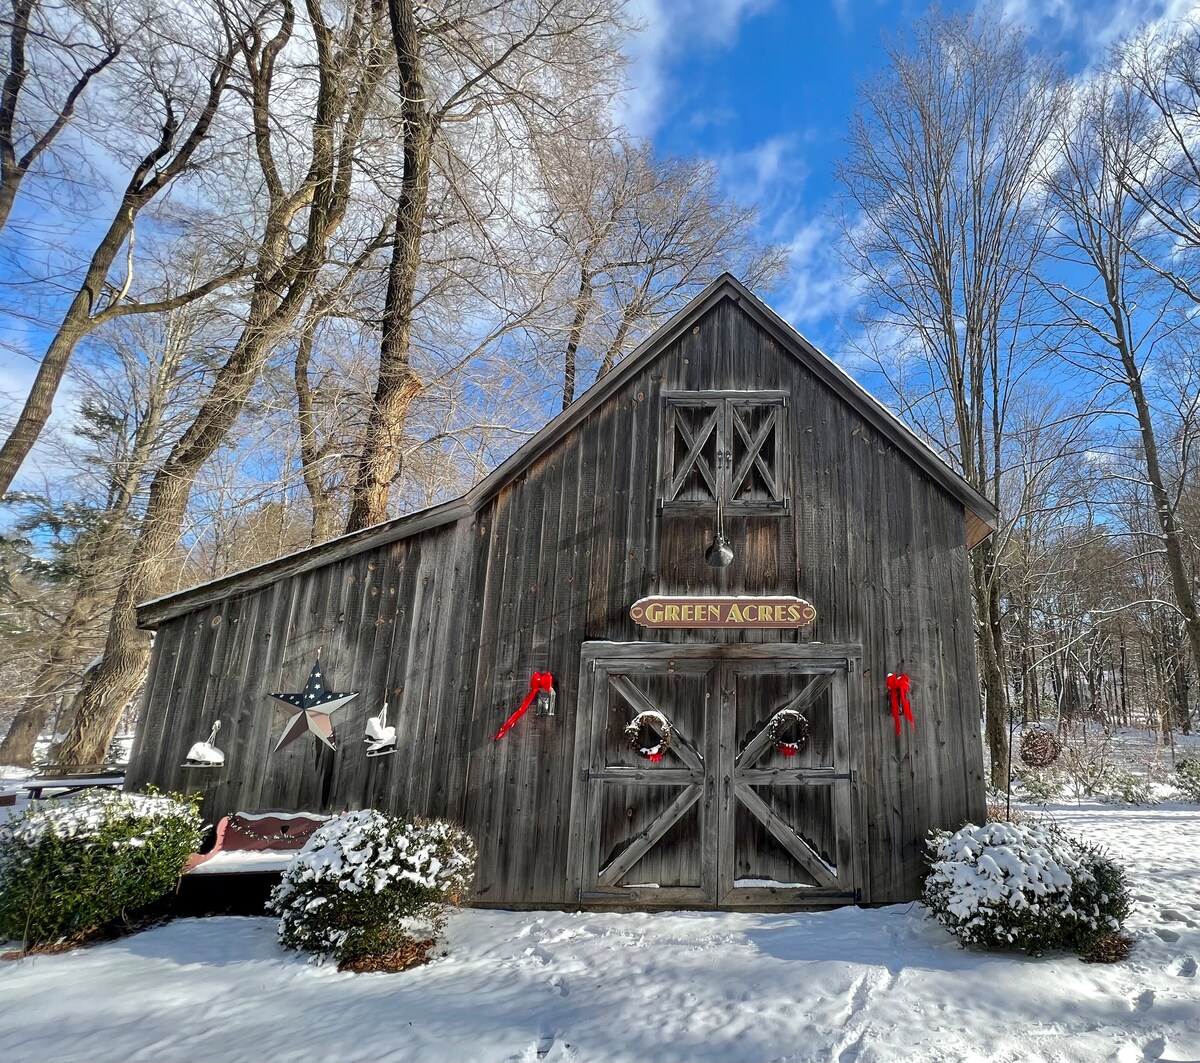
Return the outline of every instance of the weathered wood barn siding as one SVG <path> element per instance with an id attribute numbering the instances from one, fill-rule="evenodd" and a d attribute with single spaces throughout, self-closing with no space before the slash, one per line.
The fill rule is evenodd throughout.
<path id="1" fill-rule="evenodd" d="M 925 832 L 984 814 L 964 504 L 794 355 L 750 302 L 719 286 L 674 328 L 662 350 L 540 456 L 471 511 L 387 543 L 373 530 L 361 550 L 329 561 L 319 548 L 244 579 L 146 611 L 158 629 L 142 724 L 130 773 L 131 784 L 203 791 L 209 819 L 234 810 L 316 810 L 328 784 L 328 808 L 375 807 L 459 821 L 480 841 L 479 901 L 510 904 L 570 904 L 568 854 L 581 643 L 590 640 L 682 642 L 808 641 L 862 645 L 861 674 L 850 676 L 850 731 L 863 898 L 877 902 L 910 898 L 917 892 Z M 664 516 L 656 506 L 663 391 L 717 389 L 786 391 L 793 500 L 786 516 L 728 518 L 726 528 L 738 556 L 728 570 L 709 569 L 701 558 L 713 531 L 713 515 Z M 735 593 L 795 594 L 814 603 L 818 619 L 808 631 L 646 630 L 629 620 L 629 604 L 648 593 Z M 331 689 L 363 692 L 333 717 L 340 747 L 335 757 L 308 738 L 271 753 L 285 720 L 266 693 L 300 690 L 318 651 Z M 490 737 L 526 692 L 532 670 L 552 670 L 558 692 L 557 717 L 527 717 L 500 743 Z M 917 733 L 896 739 L 883 685 L 888 671 L 911 675 Z M 367 760 L 360 751 L 363 724 L 387 700 L 399 747 L 391 757 Z M 213 773 L 182 768 L 184 754 L 218 716 L 228 767 Z"/>

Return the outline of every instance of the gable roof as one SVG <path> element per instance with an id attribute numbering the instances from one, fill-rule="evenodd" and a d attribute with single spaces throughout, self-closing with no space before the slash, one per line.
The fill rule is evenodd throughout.
<path id="1" fill-rule="evenodd" d="M 991 502 L 957 473 L 895 415 L 728 272 L 723 273 L 616 366 L 471 489 L 459 498 L 312 546 L 283 557 L 139 605 L 138 626 L 149 627 L 192 610 L 347 557 L 473 515 L 505 485 L 573 430 L 580 422 L 723 300 L 731 299 L 786 351 L 798 359 L 935 482 L 961 501 L 966 511 L 969 549 L 985 539 L 997 528 L 998 512 Z"/>

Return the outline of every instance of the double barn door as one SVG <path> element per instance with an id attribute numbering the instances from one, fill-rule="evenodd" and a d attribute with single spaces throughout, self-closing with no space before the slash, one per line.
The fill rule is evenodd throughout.
<path id="1" fill-rule="evenodd" d="M 741 645 L 737 646 L 588 643 L 583 650 L 571 847 L 572 889 L 582 903 L 714 907 L 845 903 L 858 897 L 847 680 L 858 651 L 850 647 Z M 660 760 L 650 761 L 637 750 L 658 744 L 665 720 L 671 736 Z M 780 745 L 797 740 L 806 727 L 808 739 L 789 757 Z M 640 713 L 645 721 L 634 743 L 625 730 Z M 778 717 L 780 726 L 773 740 L 769 725 Z"/>

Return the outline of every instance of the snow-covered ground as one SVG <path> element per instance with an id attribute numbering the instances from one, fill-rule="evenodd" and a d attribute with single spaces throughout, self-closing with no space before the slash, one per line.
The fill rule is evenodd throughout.
<path id="1" fill-rule="evenodd" d="M 1087 966 L 1071 955 L 1039 959 L 964 951 L 916 905 L 807 914 L 623 914 L 462 911 L 450 921 L 444 958 L 400 975 L 350 975 L 311 965 L 275 945 L 274 920 L 237 918 L 182 920 L 122 940 L 65 954 L 0 964 L 0 1060 L 281 1061 L 285 1060 L 558 1061 L 995 1061 L 1200 1060 L 1200 870 L 1196 867 L 1200 807 L 1177 805 L 1121 810 L 1108 805 L 1059 806 L 1052 813 L 1073 832 L 1103 842 L 1129 869 L 1136 901 L 1129 928 L 1137 940 L 1131 959 L 1117 966 Z"/>

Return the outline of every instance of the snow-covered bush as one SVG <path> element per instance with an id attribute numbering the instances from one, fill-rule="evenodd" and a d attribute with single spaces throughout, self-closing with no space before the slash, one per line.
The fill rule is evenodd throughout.
<path id="1" fill-rule="evenodd" d="M 1171 780 L 1176 788 L 1190 801 L 1200 804 L 1200 759 L 1181 759 L 1177 762 L 1174 776 Z"/>
<path id="2" fill-rule="evenodd" d="M 1100 938 L 1119 931 L 1130 906 L 1122 870 L 1096 848 L 1068 836 L 1053 826 L 993 822 L 981 826 L 967 825 L 955 833 L 934 832 L 929 841 L 932 867 L 925 880 L 924 900 L 939 921 L 965 944 L 1022 949 L 1035 954 L 1058 947 L 1086 954 Z"/>
<path id="3" fill-rule="evenodd" d="M 92 790 L 78 797 L 35 806 L 0 827 L 0 938 L 21 941 L 25 949 L 85 939 L 107 924 L 162 897 L 174 887 L 188 857 L 202 843 L 202 823 L 196 800 L 167 795 L 122 793 L 109 790 Z"/>
<path id="4" fill-rule="evenodd" d="M 391 969 L 421 958 L 438 936 L 448 903 L 457 903 L 473 879 L 476 851 L 473 840 L 461 829 L 443 822 L 409 822 L 370 809 L 353 811 L 330 820 L 315 831 L 290 862 L 267 907 L 280 916 L 279 937 L 285 947 L 313 952 L 322 958 L 332 956 L 343 967 L 367 964 L 395 956 L 404 956 Z"/>

